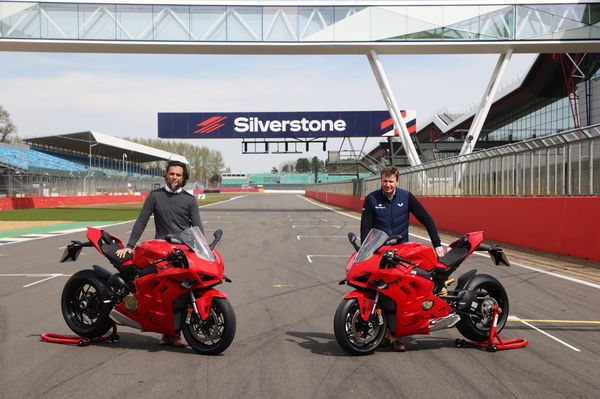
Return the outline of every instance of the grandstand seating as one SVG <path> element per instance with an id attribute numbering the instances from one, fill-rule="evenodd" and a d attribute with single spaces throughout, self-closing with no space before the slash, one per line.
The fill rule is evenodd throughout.
<path id="1" fill-rule="evenodd" d="M 27 170 L 31 167 L 43 168 L 52 170 L 80 172 L 86 170 L 86 168 L 73 162 L 38 151 L 30 149 L 28 150 L 0 146 L 0 159 L 3 163 L 20 169 Z"/>

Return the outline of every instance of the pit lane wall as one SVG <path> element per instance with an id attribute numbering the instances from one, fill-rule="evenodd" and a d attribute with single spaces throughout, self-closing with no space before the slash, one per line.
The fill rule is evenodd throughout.
<path id="1" fill-rule="evenodd" d="M 145 197 L 142 195 L 100 195 L 96 196 L 74 196 L 52 197 L 14 197 L 0 198 L 0 210 L 37 208 L 70 206 L 93 205 L 123 203 L 130 203 L 143 202 Z"/>
<path id="2" fill-rule="evenodd" d="M 438 229 L 462 234 L 472 231 L 484 231 L 484 236 L 487 241 L 506 243 L 524 247 L 600 261 L 600 197 L 496 197 L 416 196 L 434 219 Z M 305 195 L 325 203 L 361 212 L 364 197 L 345 193 L 321 192 L 307 189 Z M 419 223 L 411 215 L 411 224 Z"/>

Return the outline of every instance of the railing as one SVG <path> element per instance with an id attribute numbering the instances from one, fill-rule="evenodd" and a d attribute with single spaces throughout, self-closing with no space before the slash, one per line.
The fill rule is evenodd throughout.
<path id="1" fill-rule="evenodd" d="M 592 0 L 587 4 L 562 3 L 530 4 L 500 0 L 497 5 L 490 2 L 467 4 L 422 4 L 395 2 L 350 2 L 335 5 L 325 2 L 306 1 L 306 6 L 293 6 L 275 2 L 266 6 L 259 2 L 242 5 L 238 0 L 228 4 L 220 0 L 213 4 L 186 2 L 179 4 L 140 4 L 73 2 L 48 1 L 44 2 L 0 1 L 0 37 L 58 40 L 165 41 L 208 42 L 368 42 L 381 41 L 392 42 L 528 40 L 594 40 L 600 38 L 600 32 L 594 28 L 600 18 L 599 5 Z"/>
<path id="2" fill-rule="evenodd" d="M 400 170 L 400 186 L 419 196 L 600 196 L 600 124 L 587 127 L 476 152 L 467 156 L 448 158 Z M 334 184 L 328 183 L 307 186 L 307 190 L 325 192 L 350 193 L 357 196 L 363 196 L 380 187 L 378 176 L 361 180 L 360 185 L 355 181 Z"/>
<path id="3" fill-rule="evenodd" d="M 54 196 L 93 195 L 101 195 L 124 194 L 149 191 L 164 184 L 164 179 L 155 177 L 97 176 L 92 175 L 88 176 L 86 172 L 74 173 L 70 176 L 59 176 L 55 174 L 33 173 L 15 170 L 4 169 L 0 177 L 0 197 Z"/>

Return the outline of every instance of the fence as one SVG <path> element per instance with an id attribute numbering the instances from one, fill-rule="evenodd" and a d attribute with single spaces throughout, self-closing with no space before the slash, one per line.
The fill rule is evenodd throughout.
<path id="1" fill-rule="evenodd" d="M 476 152 L 468 155 L 444 159 L 400 170 L 400 186 L 419 196 L 491 196 L 495 197 L 514 196 L 591 196 L 600 195 L 600 124 Z M 380 187 L 379 176 L 338 183 L 326 183 L 307 186 L 308 191 L 347 194 L 362 197 Z"/>
<path id="2" fill-rule="evenodd" d="M 56 171 L 45 171 L 39 168 L 28 171 L 0 168 L 0 197 L 58 196 L 97 195 L 107 195 L 149 191 L 157 186 L 164 184 L 164 179 L 160 177 L 122 176 L 88 175 L 86 171 L 78 173 L 74 172 L 57 175 Z"/>

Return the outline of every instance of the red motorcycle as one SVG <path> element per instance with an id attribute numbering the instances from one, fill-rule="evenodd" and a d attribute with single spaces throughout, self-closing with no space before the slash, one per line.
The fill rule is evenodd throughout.
<path id="1" fill-rule="evenodd" d="M 356 288 L 344 297 L 335 314 L 334 325 L 336 340 L 345 351 L 354 355 L 371 354 L 382 342 L 387 329 L 394 338 L 419 334 L 428 334 L 439 329 L 456 327 L 464 337 L 472 341 L 481 342 L 488 339 L 492 325 L 494 307 L 500 308 L 495 332 L 500 332 L 506 323 L 509 303 L 505 289 L 497 279 L 488 274 L 477 274 L 477 270 L 471 270 L 459 276 L 454 289 L 448 287 L 456 281 L 450 276 L 466 258 L 476 251 L 488 251 L 495 264 L 511 265 L 500 247 L 483 247 L 483 232 L 475 232 L 464 235 L 449 245 L 449 252 L 438 260 L 432 247 L 417 243 L 401 243 L 401 237 L 388 235 L 380 230 L 372 229 L 360 247 L 356 243 L 355 233 L 348 233 L 349 240 L 357 251 L 349 259 L 346 265 L 347 278 L 339 283 Z"/>
<path id="2" fill-rule="evenodd" d="M 222 230 L 214 232 L 214 241 L 209 245 L 199 228 L 194 226 L 176 235 L 167 236 L 166 240 L 154 240 L 143 242 L 136 247 L 133 257 L 118 258 L 115 251 L 123 247 L 122 241 L 103 230 L 87 227 L 87 242 L 72 241 L 65 250 L 61 262 L 76 261 L 83 247 L 94 247 L 108 259 L 118 272 L 114 274 L 96 264 L 90 269 L 79 271 L 68 280 L 63 290 L 61 302 L 63 316 L 70 329 L 80 336 L 90 339 L 99 338 L 117 324 L 174 336 L 181 330 L 188 344 L 199 353 L 210 355 L 219 354 L 229 347 L 235 335 L 236 321 L 234 311 L 225 294 L 213 288 L 224 281 L 231 282 L 224 274 L 224 264 L 220 255 L 214 248 L 222 236 Z"/>

